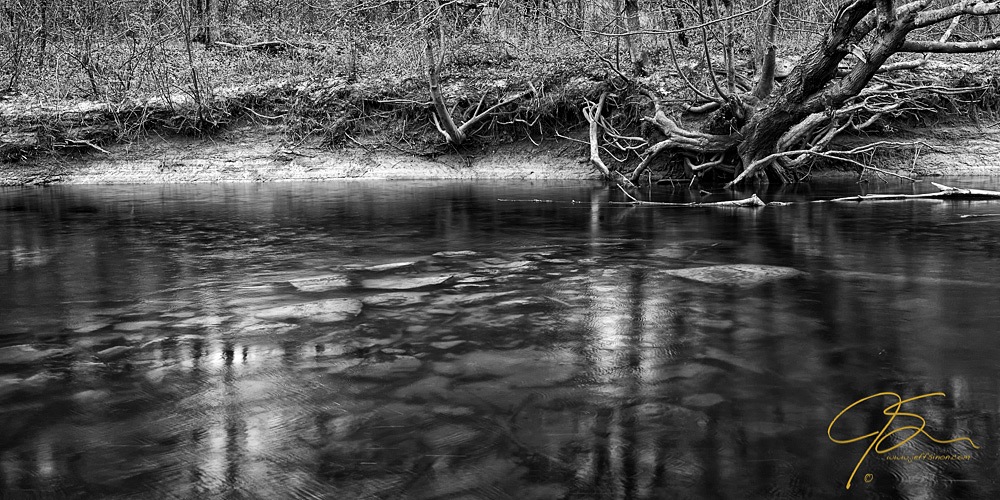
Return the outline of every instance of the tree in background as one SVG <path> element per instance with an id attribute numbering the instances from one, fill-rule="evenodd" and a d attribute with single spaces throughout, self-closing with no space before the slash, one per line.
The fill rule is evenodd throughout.
<path id="1" fill-rule="evenodd" d="M 84 98 L 116 105 L 189 95 L 201 108 L 215 97 L 213 80 L 231 87 L 293 83 L 341 106 L 322 110 L 329 122 L 362 124 L 367 112 L 404 119 L 412 129 L 415 115 L 427 137 L 443 137 L 448 147 L 468 144 L 469 138 L 501 121 L 508 127 L 551 137 L 586 123 L 593 166 L 620 184 L 635 183 L 653 163 L 663 160 L 693 177 L 709 175 L 732 182 L 759 178 L 788 183 L 802 178 L 814 157 L 852 161 L 849 154 L 829 150 L 838 134 L 867 130 L 903 113 L 925 113 L 934 108 L 917 95 L 968 95 L 972 88 L 949 89 L 917 82 L 908 70 L 923 66 L 932 53 L 991 51 L 999 47 L 989 22 L 972 23 L 1000 12 L 1000 1 L 970 0 L 808 0 L 792 3 L 775 0 L 487 0 L 227 0 L 0 0 L 0 89 L 29 91 L 50 98 Z M 273 122 L 284 112 L 257 114 Z M 601 155 L 619 156 L 609 169 Z M 620 175 L 626 164 L 631 171 L 628 180 Z"/>

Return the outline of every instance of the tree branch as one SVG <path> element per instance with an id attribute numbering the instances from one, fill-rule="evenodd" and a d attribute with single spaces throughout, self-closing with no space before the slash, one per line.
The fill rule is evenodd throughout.
<path id="1" fill-rule="evenodd" d="M 478 122 L 489 115 L 495 110 L 503 106 L 521 99 L 524 97 L 533 93 L 533 89 L 529 88 L 498 103 L 488 108 L 482 112 L 472 117 L 458 128 L 459 132 L 465 133 Z"/>
<path id="2" fill-rule="evenodd" d="M 938 9 L 923 12 L 917 15 L 913 25 L 917 28 L 920 28 L 932 25 L 942 21 L 948 19 L 965 14 L 980 16 L 995 14 L 1000 12 L 1000 2 L 996 1 L 968 0 L 964 0 L 952 5 Z"/>
<path id="3" fill-rule="evenodd" d="M 898 50 L 901 52 L 962 53 L 984 52 L 1000 49 L 1000 37 L 983 40 L 967 42 L 950 42 L 928 41 L 905 41 Z"/>
<path id="4" fill-rule="evenodd" d="M 720 98 L 711 96 L 697 88 L 680 68 L 675 50 L 671 39 L 667 38 L 668 45 L 670 52 L 672 62 L 678 74 L 684 81 L 687 86 L 697 95 L 702 98 L 718 104 L 725 102 Z"/>
<path id="5" fill-rule="evenodd" d="M 702 42 L 704 54 L 706 61 L 708 75 L 717 94 L 724 100 L 728 100 L 730 95 L 721 88 L 716 78 L 712 60 L 708 44 L 708 33 L 706 28 L 702 27 Z M 698 7 L 698 13 L 699 19 L 704 26 L 705 21 L 703 9 L 703 0 L 699 0 Z"/>
<path id="6" fill-rule="evenodd" d="M 434 108 L 434 121 L 437 128 L 451 144 L 461 144 L 465 138 L 465 133 L 457 127 L 447 107 L 440 89 L 440 62 L 434 52 L 433 46 L 435 35 L 435 26 L 440 30 L 439 21 L 435 12 L 428 14 L 423 13 L 423 0 L 418 0 L 418 6 L 422 18 L 426 16 L 428 24 L 425 28 L 424 46 L 425 52 L 425 71 Z M 443 56 L 444 48 L 442 44 L 441 51 Z"/>

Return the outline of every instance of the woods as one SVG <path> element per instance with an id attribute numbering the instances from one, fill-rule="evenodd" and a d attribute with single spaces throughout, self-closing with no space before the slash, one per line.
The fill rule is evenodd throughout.
<path id="1" fill-rule="evenodd" d="M 0 9 L 0 91 L 11 103 L 4 108 L 3 149 L 16 151 L 5 159 L 27 158 L 26 150 L 72 140 L 98 148 L 109 141 L 132 140 L 167 123 L 167 132 L 208 133 L 245 120 L 281 125 L 293 142 L 314 138 L 328 145 L 355 143 L 398 146 L 421 155 L 508 141 L 580 140 L 589 165 L 625 188 L 657 176 L 737 184 L 749 181 L 792 183 L 808 177 L 817 160 L 879 170 L 863 157 L 883 148 L 916 149 L 916 144 L 872 139 L 869 147 L 837 148 L 842 137 L 889 131 L 897 121 L 922 122 L 942 111 L 996 112 L 996 76 L 988 69 L 1000 44 L 993 19 L 1000 3 L 979 0 L 898 2 L 878 0 L 786 2 L 737 0 L 580 2 L 568 0 L 511 2 L 336 0 L 321 4 L 297 1 L 173 0 L 105 4 L 80 0 L 5 0 Z M 79 135 L 71 123 L 51 128 L 29 117 L 32 108 L 68 106 L 81 101 L 107 104 L 113 132 L 99 136 Z M 14 141 L 26 134 L 40 136 L 25 143 Z"/>

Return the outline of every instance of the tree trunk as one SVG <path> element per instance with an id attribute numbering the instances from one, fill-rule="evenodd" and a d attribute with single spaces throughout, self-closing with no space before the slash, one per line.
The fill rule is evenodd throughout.
<path id="1" fill-rule="evenodd" d="M 627 45 L 629 50 L 633 73 L 638 76 L 642 76 L 646 74 L 645 63 L 648 57 L 644 47 L 641 33 L 640 14 L 638 0 L 624 0 L 624 9 L 626 21 L 626 28 L 629 33 L 626 37 Z"/>
<path id="2" fill-rule="evenodd" d="M 451 114 L 447 108 L 445 101 L 440 89 L 440 62 L 434 50 L 433 44 L 436 36 L 443 42 L 443 34 L 436 14 L 428 18 L 428 24 L 425 28 L 424 42 L 425 46 L 425 70 L 428 81 L 429 90 L 434 109 L 435 123 L 438 129 L 452 144 L 459 145 L 463 143 L 466 135 L 457 127 Z M 420 18 L 428 17 L 422 0 L 418 4 Z M 443 57 L 444 46 L 440 47 Z"/>
<path id="3" fill-rule="evenodd" d="M 839 9 L 820 40 L 804 54 L 776 92 L 774 88 L 776 50 L 774 39 L 779 24 L 780 0 L 770 0 L 761 67 L 756 84 L 748 96 L 734 92 L 732 63 L 727 46 L 728 93 L 717 84 L 710 64 L 707 73 L 721 99 L 705 94 L 689 83 L 691 90 L 719 107 L 709 124 L 730 124 L 729 128 L 709 127 L 703 133 L 686 130 L 662 113 L 657 104 L 654 116 L 643 120 L 658 126 L 667 138 L 647 147 L 644 159 L 632 174 L 635 181 L 655 156 L 665 151 L 677 152 L 690 167 L 692 160 L 701 162 L 697 169 L 721 168 L 736 175 L 727 187 L 748 179 L 794 182 L 796 172 L 787 170 L 786 165 L 794 169 L 812 155 L 821 155 L 831 138 L 848 126 L 861 130 L 875 121 L 883 113 L 898 109 L 898 103 L 883 104 L 881 108 L 868 108 L 867 96 L 862 96 L 873 76 L 890 68 L 885 64 L 894 54 L 902 52 L 976 52 L 1000 50 L 1000 37 L 970 42 L 948 42 L 952 27 L 938 41 L 906 40 L 911 32 L 966 15 L 985 16 L 1000 13 L 1000 0 L 965 0 L 932 6 L 931 0 L 917 0 L 897 6 L 894 0 L 849 0 Z M 857 125 L 848 120 L 838 121 L 860 109 L 871 111 L 875 115 Z M 733 165 L 719 166 L 720 158 L 731 158 L 729 145 L 734 145 L 739 157 Z M 697 5 L 699 22 L 705 24 L 702 0 Z M 850 53 L 854 56 L 846 70 L 839 67 Z M 705 58 L 710 62 L 710 51 L 705 43 Z M 847 103 L 861 95 L 865 102 Z M 714 153 L 714 159 L 705 161 L 705 153 Z M 884 97 L 892 92 L 874 92 Z M 828 123 L 828 127 L 818 128 L 820 123 Z M 861 167 L 872 168 L 856 162 Z"/>
<path id="4" fill-rule="evenodd" d="M 208 46 L 218 40 L 219 22 L 219 15 L 218 0 L 205 0 L 206 4 L 205 19 L 204 18 L 205 28 L 204 34 L 205 36 L 205 45 Z"/>
<path id="5" fill-rule="evenodd" d="M 812 113 L 835 109 L 851 98 L 859 94 L 886 60 L 899 49 L 912 27 L 909 23 L 897 22 L 886 29 L 880 28 L 879 38 L 867 53 L 865 60 L 860 62 L 845 76 L 835 83 L 829 83 L 836 77 L 839 64 L 850 52 L 850 48 L 869 33 L 864 26 L 857 26 L 875 6 L 875 0 L 856 0 L 841 9 L 824 38 L 805 55 L 786 80 L 779 95 L 767 99 L 752 113 L 749 121 L 741 130 L 742 139 L 738 149 L 743 169 L 732 183 L 737 183 L 750 176 L 763 180 L 762 176 L 754 171 L 766 166 L 767 178 L 781 182 L 795 181 L 777 161 L 763 166 L 754 163 L 776 152 L 779 138 Z"/>

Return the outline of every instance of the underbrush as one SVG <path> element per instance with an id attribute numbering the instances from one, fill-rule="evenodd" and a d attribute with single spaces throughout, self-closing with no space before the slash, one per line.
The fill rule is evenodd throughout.
<path id="1" fill-rule="evenodd" d="M 18 96 L 6 103 L 0 102 L 0 113 L 5 119 L 3 160 L 15 160 L 70 147 L 94 152 L 109 144 L 135 142 L 148 133 L 209 136 L 238 124 L 254 123 L 280 129 L 290 145 L 389 147 L 419 155 L 433 155 L 453 149 L 434 126 L 419 33 L 412 25 L 399 33 L 371 32 L 353 36 L 320 33 L 286 34 L 242 32 L 240 42 L 247 43 L 275 36 L 290 49 L 272 52 L 196 44 L 134 36 L 88 47 L 89 58 L 82 58 L 79 46 L 52 44 L 50 56 L 24 67 Z M 446 45 L 441 73 L 442 93 L 454 117 L 460 121 L 515 94 L 531 89 L 529 96 L 498 109 L 473 132 L 464 149 L 520 140 L 535 142 L 555 138 L 582 139 L 587 123 L 580 109 L 609 92 L 604 118 L 621 136 L 650 138 L 640 125 L 653 109 L 649 94 L 694 129 L 706 115 L 684 114 L 684 105 L 697 98 L 678 75 L 678 67 L 694 85 L 707 90 L 711 84 L 700 44 L 668 46 L 664 37 L 646 37 L 647 76 L 632 76 L 626 50 L 608 39 L 507 29 L 487 35 L 472 28 L 452 34 Z M 991 64 L 996 54 L 948 56 L 949 65 L 933 63 L 914 72 L 890 76 L 916 87 L 960 87 L 968 90 L 951 93 L 916 91 L 907 96 L 915 105 L 882 118 L 865 134 L 890 134 L 897 125 L 927 124 L 957 116 L 995 123 L 1000 105 L 1000 85 Z M 815 36 L 815 25 L 802 21 L 781 40 L 779 55 L 793 59 Z M 631 165 L 639 160 L 638 148 L 608 146 L 601 150 L 610 166 Z M 746 79 L 753 78 L 752 51 L 743 48 L 737 68 Z M 668 161 L 659 168 L 668 175 L 683 171 L 683 164 Z M 753 45 L 756 27 L 741 31 L 744 48 Z"/>

